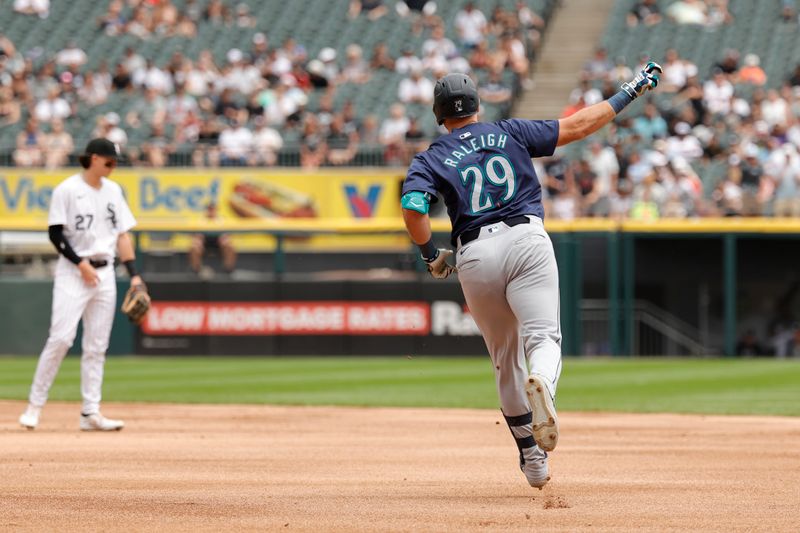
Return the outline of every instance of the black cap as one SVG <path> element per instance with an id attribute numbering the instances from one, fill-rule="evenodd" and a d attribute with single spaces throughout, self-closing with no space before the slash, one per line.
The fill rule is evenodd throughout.
<path id="1" fill-rule="evenodd" d="M 119 158 L 120 154 L 116 144 L 105 138 L 95 138 L 90 141 L 86 147 L 84 154 L 87 155 L 98 155 L 106 157 Z"/>

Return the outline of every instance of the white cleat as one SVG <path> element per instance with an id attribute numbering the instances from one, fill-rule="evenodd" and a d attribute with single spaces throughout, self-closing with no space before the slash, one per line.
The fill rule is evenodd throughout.
<path id="1" fill-rule="evenodd" d="M 550 479 L 550 474 L 547 453 L 537 446 L 530 448 L 522 449 L 521 462 L 520 467 L 530 485 L 535 488 L 542 489 Z"/>
<path id="2" fill-rule="evenodd" d="M 20 416 L 19 421 L 20 425 L 24 427 L 29 430 L 34 430 L 38 425 L 42 407 L 37 407 L 29 404 L 25 412 Z"/>
<path id="3" fill-rule="evenodd" d="M 533 437 L 537 444 L 545 451 L 553 451 L 557 445 L 559 429 L 557 416 L 553 400 L 542 376 L 531 374 L 526 385 L 526 392 L 531 406 Z"/>
<path id="4" fill-rule="evenodd" d="M 124 426 L 124 422 L 120 420 L 116 420 L 105 418 L 100 412 L 88 415 L 82 414 L 80 420 L 80 431 L 120 431 Z"/>

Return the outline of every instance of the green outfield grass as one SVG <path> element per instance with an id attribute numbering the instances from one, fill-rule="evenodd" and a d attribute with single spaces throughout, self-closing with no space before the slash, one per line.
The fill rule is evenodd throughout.
<path id="1" fill-rule="evenodd" d="M 166 358 L 110 357 L 107 362 L 104 395 L 106 401 L 194 403 L 221 403 L 498 408 L 489 358 Z M 800 361 L 748 360 L 608 359 L 566 359 L 558 393 L 558 407 L 563 410 L 596 411 L 800 415 Z M 36 363 L 36 357 L 0 357 L 0 399 L 25 399 Z M 68 357 L 50 394 L 52 400 L 79 400 L 79 357 Z"/>

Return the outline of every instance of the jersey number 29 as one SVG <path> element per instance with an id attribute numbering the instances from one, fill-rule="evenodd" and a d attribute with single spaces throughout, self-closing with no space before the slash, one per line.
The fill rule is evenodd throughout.
<path id="1" fill-rule="evenodd" d="M 471 165 L 459 170 L 461 180 L 465 188 L 469 186 L 470 178 L 472 178 L 472 188 L 470 196 L 471 209 L 474 214 L 490 210 L 508 201 L 514 196 L 516 188 L 516 177 L 513 166 L 507 158 L 501 155 L 494 155 L 486 161 L 482 167 L 478 165 Z M 505 190 L 499 203 L 495 206 L 495 201 L 489 193 L 484 191 L 484 179 L 497 186 L 504 186 Z"/>

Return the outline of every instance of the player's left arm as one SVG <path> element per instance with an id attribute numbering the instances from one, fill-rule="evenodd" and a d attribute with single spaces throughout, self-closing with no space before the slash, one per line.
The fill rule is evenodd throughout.
<path id="1" fill-rule="evenodd" d="M 660 65 L 652 61 L 647 63 L 644 67 L 631 82 L 623 83 L 619 92 L 607 100 L 585 108 L 568 117 L 559 120 L 559 132 L 557 146 L 561 146 L 586 137 L 597 131 L 610 122 L 629 104 L 635 99 L 649 90 L 655 89 L 658 83 L 662 69 Z"/>
<path id="2" fill-rule="evenodd" d="M 458 270 L 447 263 L 447 259 L 453 252 L 447 249 L 439 248 L 434 244 L 428 212 L 432 201 L 436 201 L 436 189 L 430 168 L 422 156 L 417 155 L 412 161 L 402 188 L 401 204 L 404 221 L 409 235 L 414 243 L 419 247 L 422 258 L 428 266 L 428 270 L 434 278 L 443 279 Z"/>
<path id="3" fill-rule="evenodd" d="M 428 214 L 419 212 L 415 210 L 403 208 L 402 210 L 404 222 L 411 239 L 417 246 L 421 246 L 432 240 L 432 233 L 430 221 Z"/>
<path id="4" fill-rule="evenodd" d="M 130 234 L 127 232 L 122 232 L 117 239 L 117 247 L 120 261 L 125 267 L 130 277 L 131 286 L 138 285 L 143 285 L 144 283 L 141 277 L 138 273 L 135 264 L 135 255 L 133 243 Z"/>
<path id="5" fill-rule="evenodd" d="M 426 194 L 418 191 L 413 191 L 404 195 L 401 201 L 404 223 L 413 242 L 419 247 L 422 258 L 427 265 L 429 271 L 434 278 L 443 279 L 447 277 L 452 273 L 457 271 L 456 267 L 449 264 L 447 260 L 453 253 L 451 249 L 439 248 L 434 244 L 428 210 Z"/>

